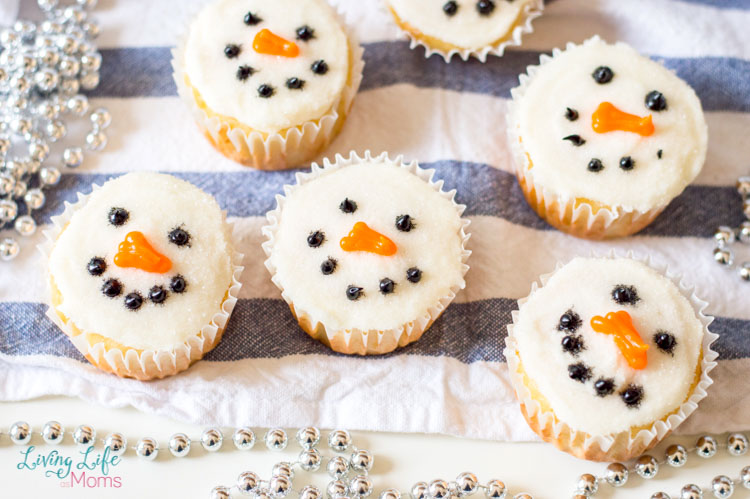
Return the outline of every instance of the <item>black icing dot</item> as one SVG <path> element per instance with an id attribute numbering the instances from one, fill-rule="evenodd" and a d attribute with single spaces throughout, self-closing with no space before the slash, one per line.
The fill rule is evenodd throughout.
<path id="1" fill-rule="evenodd" d="M 637 385 L 631 384 L 624 390 L 620 394 L 623 401 L 628 407 L 637 407 L 640 403 L 643 397 L 643 388 Z"/>
<path id="2" fill-rule="evenodd" d="M 635 161 L 630 156 L 626 156 L 621 158 L 619 164 L 620 168 L 626 171 L 632 170 L 633 169 L 635 165 Z"/>
<path id="3" fill-rule="evenodd" d="M 263 98 L 269 98 L 274 95 L 275 91 L 274 87 L 268 84 L 263 84 L 258 87 L 258 95 Z"/>
<path id="4" fill-rule="evenodd" d="M 128 221 L 129 217 L 129 212 L 123 208 L 113 207 L 110 211 L 108 217 L 109 223 L 115 226 L 122 226 Z"/>
<path id="5" fill-rule="evenodd" d="M 138 310 L 143 304 L 143 297 L 137 292 L 132 292 L 125 296 L 124 301 L 125 307 L 130 310 Z"/>
<path id="6" fill-rule="evenodd" d="M 574 134 L 575 135 L 570 135 L 563 138 L 563 140 L 567 140 L 571 142 L 572 145 L 579 146 L 584 145 L 586 141 L 580 135 Z"/>
<path id="7" fill-rule="evenodd" d="M 304 80 L 297 77 L 290 77 L 286 82 L 287 89 L 288 88 L 294 90 L 298 90 L 303 88 L 305 84 Z"/>
<path id="8" fill-rule="evenodd" d="M 588 171 L 594 172 L 596 173 L 601 171 L 605 168 L 601 160 L 596 158 L 594 158 L 589 162 L 587 167 Z"/>
<path id="9" fill-rule="evenodd" d="M 304 41 L 308 41 L 314 37 L 314 30 L 307 25 L 299 27 L 296 31 L 296 39 Z"/>
<path id="10" fill-rule="evenodd" d="M 569 377 L 574 380 L 584 383 L 591 378 L 591 370 L 584 364 L 579 362 L 579 363 L 568 365 L 568 371 Z"/>
<path id="11" fill-rule="evenodd" d="M 451 0 L 450 0 L 443 5 L 442 9 L 444 13 L 448 16 L 452 16 L 456 14 L 458 9 L 458 5 L 455 1 Z"/>
<path id="12" fill-rule="evenodd" d="M 480 15 L 488 16 L 494 11 L 495 7 L 495 3 L 491 0 L 479 0 L 476 4 L 476 8 Z"/>
<path id="13" fill-rule="evenodd" d="M 321 271 L 324 275 L 328 275 L 332 274 L 335 270 L 337 266 L 337 261 L 330 257 L 322 262 L 320 267 Z"/>
<path id="14" fill-rule="evenodd" d="M 575 356 L 582 350 L 585 348 L 583 338 L 579 335 L 567 335 L 562 338 L 561 344 L 564 351 L 571 354 Z"/>
<path id="15" fill-rule="evenodd" d="M 185 246 L 189 244 L 191 237 L 188 232 L 181 228 L 175 228 L 170 232 L 168 237 L 170 242 L 178 246 Z"/>
<path id="16" fill-rule="evenodd" d="M 325 239 L 324 233 L 320 231 L 313 231 L 307 238 L 308 246 L 313 247 L 317 247 L 321 246 Z"/>
<path id="17" fill-rule="evenodd" d="M 596 82 L 600 84 L 604 84 L 608 83 L 613 79 L 614 75 L 612 69 L 606 66 L 600 66 L 596 68 L 592 74 L 592 76 Z"/>
<path id="18" fill-rule="evenodd" d="M 663 150 L 661 149 L 660 148 L 657 152 L 657 155 L 658 159 L 662 159 L 663 154 Z"/>
<path id="19" fill-rule="evenodd" d="M 321 59 L 316 61 L 311 65 L 311 69 L 314 73 L 319 75 L 323 75 L 327 73 L 329 68 L 327 63 L 325 61 Z"/>
<path id="20" fill-rule="evenodd" d="M 241 65 L 237 70 L 236 76 L 238 80 L 243 81 L 247 80 L 256 70 L 250 66 L 246 65 Z"/>
<path id="21" fill-rule="evenodd" d="M 645 98 L 645 104 L 647 108 L 653 111 L 662 111 L 667 109 L 667 101 L 665 96 L 660 92 L 655 90 L 648 93 Z"/>
<path id="22" fill-rule="evenodd" d="M 395 285 L 394 281 L 389 278 L 385 278 L 380 281 L 379 286 L 380 291 L 384 294 L 388 294 L 393 293 Z"/>
<path id="23" fill-rule="evenodd" d="M 167 291 L 161 286 L 153 286 L 149 292 L 149 298 L 153 303 L 160 304 L 164 302 L 167 298 Z"/>
<path id="24" fill-rule="evenodd" d="M 346 198 L 340 203 L 339 207 L 342 212 L 347 213 L 354 213 L 357 209 L 357 203 L 347 198 Z"/>
<path id="25" fill-rule="evenodd" d="M 597 395 L 603 397 L 609 395 L 614 392 L 614 379 L 610 378 L 605 379 L 600 377 L 594 384 L 594 388 Z"/>
<path id="26" fill-rule="evenodd" d="M 566 112 L 565 117 L 570 121 L 575 121 L 579 118 L 579 113 L 575 110 L 571 108 L 567 107 L 569 108 L 566 108 Z"/>
<path id="27" fill-rule="evenodd" d="M 422 271 L 418 268 L 417 267 L 413 267 L 408 269 L 406 273 L 407 279 L 410 282 L 414 283 L 418 283 L 421 279 L 422 275 Z"/>
<path id="28" fill-rule="evenodd" d="M 396 219 L 395 223 L 396 227 L 399 231 L 408 232 L 412 230 L 415 225 L 411 216 L 407 214 L 399 215 Z"/>
<path id="29" fill-rule="evenodd" d="M 564 314 L 561 315 L 558 326 L 558 330 L 571 332 L 572 333 L 576 331 L 581 325 L 581 320 L 579 315 L 571 310 L 567 310 Z"/>
<path id="30" fill-rule="evenodd" d="M 106 270 L 107 266 L 105 260 L 100 257 L 94 257 L 87 263 L 87 269 L 90 275 L 95 276 L 99 276 L 103 274 Z"/>
<path id="31" fill-rule="evenodd" d="M 102 289 L 102 293 L 106 296 L 112 298 L 116 297 L 120 295 L 122 291 L 122 285 L 118 280 L 114 279 L 107 279 L 103 284 Z"/>
<path id="32" fill-rule="evenodd" d="M 653 339 L 658 348 L 666 353 L 673 354 L 674 349 L 677 343 L 676 338 L 671 334 L 665 331 L 659 330 L 653 337 Z"/>
<path id="33" fill-rule="evenodd" d="M 249 12 L 245 15 L 243 20 L 245 24 L 249 26 L 256 25 L 261 22 L 262 22 L 262 19 L 256 15 L 251 12 Z"/>
<path id="34" fill-rule="evenodd" d="M 175 293 L 184 293 L 187 287 L 187 283 L 184 277 L 179 274 L 171 279 L 170 284 L 170 289 Z"/>
<path id="35" fill-rule="evenodd" d="M 229 44 L 225 46 L 224 51 L 225 56 L 230 59 L 235 58 L 239 55 L 241 51 L 241 47 L 239 45 L 235 44 Z"/>
<path id="36" fill-rule="evenodd" d="M 346 295 L 348 299 L 354 301 L 358 299 L 362 296 L 363 292 L 363 288 L 353 285 L 351 285 L 347 287 L 346 291 Z"/>
<path id="37" fill-rule="evenodd" d="M 612 292 L 612 296 L 613 300 L 619 304 L 628 304 L 633 305 L 640 300 L 637 293 L 635 288 L 632 286 L 620 285 L 616 285 Z"/>

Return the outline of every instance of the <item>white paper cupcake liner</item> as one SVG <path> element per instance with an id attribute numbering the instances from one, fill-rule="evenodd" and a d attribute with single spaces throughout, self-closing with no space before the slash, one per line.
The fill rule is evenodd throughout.
<path id="1" fill-rule="evenodd" d="M 708 304 L 696 295 L 696 287 L 683 282 L 681 275 L 671 272 L 666 264 L 655 263 L 649 256 L 634 255 L 630 250 L 624 256 L 612 249 L 606 256 L 591 254 L 595 258 L 628 258 L 641 262 L 670 279 L 691 303 L 703 327 L 700 378 L 689 397 L 670 415 L 651 424 L 648 428 L 639 430 L 633 435 L 630 430 L 604 436 L 592 435 L 572 428 L 564 422 L 558 420 L 553 412 L 543 410 L 539 402 L 535 400 L 525 383 L 513 327 L 520 311 L 512 311 L 512 323 L 508 325 L 508 335 L 504 352 L 513 386 L 529 425 L 546 441 L 553 443 L 563 450 L 585 459 L 600 461 L 624 461 L 641 454 L 657 444 L 667 436 L 697 409 L 699 402 L 706 397 L 708 388 L 713 382 L 709 374 L 717 364 L 718 353 L 710 347 L 718 337 L 707 328 L 714 318 L 703 313 Z M 558 262 L 553 272 L 540 276 L 539 281 L 532 284 L 530 295 L 518 301 L 519 310 L 564 264 Z"/>
<path id="2" fill-rule="evenodd" d="M 448 293 L 412 321 L 399 327 L 386 330 L 338 330 L 330 328 L 316 318 L 314 312 L 296 307 L 292 298 L 285 291 L 283 284 L 277 277 L 276 269 L 270 259 L 274 246 L 277 232 L 287 196 L 291 195 L 298 187 L 317 178 L 323 173 L 364 162 L 388 162 L 398 165 L 426 182 L 439 194 L 452 202 L 459 216 L 463 214 L 466 206 L 457 204 L 454 199 L 456 191 L 442 191 L 443 180 L 433 181 L 435 170 L 420 169 L 416 161 L 405 163 L 401 155 L 391 160 L 386 152 L 373 157 L 368 149 L 362 158 L 353 150 L 347 158 L 337 154 L 333 162 L 324 158 L 322 167 L 315 163 L 309 172 L 296 174 L 296 185 L 284 185 L 284 195 L 276 195 L 277 207 L 266 215 L 268 223 L 261 230 L 267 240 L 261 245 L 268 259 L 264 263 L 271 274 L 273 283 L 281 290 L 282 298 L 286 301 L 303 329 L 314 338 L 328 345 L 338 352 L 364 355 L 387 353 L 417 340 L 443 312 L 465 286 L 464 277 L 469 268 L 467 261 L 472 252 L 466 248 L 470 235 L 465 232 L 470 223 L 469 219 L 461 218 L 462 224 L 459 232 L 462 242 L 461 262 L 462 266 L 462 281 L 453 285 Z"/>
<path id="3" fill-rule="evenodd" d="M 93 364 L 103 370 L 125 377 L 130 377 L 142 380 L 158 379 L 178 373 L 186 369 L 194 362 L 200 359 L 220 341 L 229 318 L 237 302 L 241 286 L 240 277 L 244 268 L 242 264 L 243 254 L 233 251 L 231 258 L 231 263 L 233 270 L 232 281 L 219 311 L 215 313 L 210 322 L 201 328 L 199 332 L 189 337 L 182 343 L 170 349 L 137 351 L 131 347 L 124 351 L 118 348 L 106 348 L 101 342 L 90 346 L 87 341 L 87 333 L 97 334 L 97 331 L 76 331 L 70 318 L 64 323 L 52 304 L 52 281 L 48 271 L 47 280 L 48 308 L 46 314 L 70 339 L 74 346 Z M 46 240 L 38 246 L 46 265 L 58 238 L 76 212 L 85 206 L 90 194 L 79 194 L 76 203 L 65 202 L 65 208 L 62 214 L 51 218 L 51 227 L 43 231 Z M 225 222 L 228 232 L 231 227 L 224 212 Z M 92 193 L 101 186 L 93 184 Z"/>
<path id="4" fill-rule="evenodd" d="M 349 45 L 350 71 L 348 81 L 341 95 L 328 112 L 321 117 L 275 133 L 256 131 L 249 132 L 238 126 L 232 126 L 231 122 L 218 116 L 211 117 L 197 104 L 192 88 L 187 84 L 184 66 L 184 56 L 189 30 L 189 25 L 184 28 L 183 35 L 172 50 L 172 60 L 173 76 L 179 96 L 186 102 L 201 132 L 210 137 L 215 147 L 226 156 L 230 157 L 218 145 L 226 135 L 234 149 L 231 159 L 261 170 L 274 170 L 291 168 L 300 166 L 316 156 L 335 138 L 347 117 L 362 80 L 364 66 L 363 51 L 353 31 L 344 21 L 344 17 L 340 12 L 336 11 L 339 22 L 345 31 Z"/>
<path id="5" fill-rule="evenodd" d="M 413 50 L 418 47 L 423 47 L 425 51 L 425 59 L 437 53 L 446 63 L 450 63 L 451 59 L 456 56 L 465 61 L 472 57 L 485 64 L 488 55 L 503 57 L 506 47 L 517 47 L 521 45 L 522 37 L 533 32 L 532 22 L 544 12 L 544 0 L 535 0 L 526 5 L 520 15 L 520 21 L 515 23 L 511 33 L 500 42 L 477 49 L 453 49 L 447 52 L 433 47 L 416 37 L 411 33 L 397 25 L 399 31 L 407 36 L 410 42 L 409 48 Z M 388 15 L 393 18 L 394 14 L 386 1 L 385 7 Z"/>

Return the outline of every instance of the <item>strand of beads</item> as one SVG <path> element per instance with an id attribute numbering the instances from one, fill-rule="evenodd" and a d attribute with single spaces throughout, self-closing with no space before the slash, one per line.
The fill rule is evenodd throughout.
<path id="1" fill-rule="evenodd" d="M 737 183 L 737 189 L 742 198 L 744 214 L 747 220 L 742 223 L 737 229 L 727 226 L 722 226 L 718 228 L 714 235 L 715 247 L 713 251 L 714 259 L 720 264 L 729 267 L 733 266 L 734 262 L 734 254 L 731 248 L 732 244 L 737 241 L 750 245 L 750 177 L 741 177 Z M 746 281 L 750 281 L 750 261 L 743 261 L 739 267 L 739 274 L 742 279 Z"/>
<path id="2" fill-rule="evenodd" d="M 451 499 L 467 497 L 476 493 L 482 491 L 487 499 L 503 499 L 510 498 L 509 493 L 504 482 L 496 479 L 489 480 L 486 484 L 479 484 L 476 475 L 470 472 L 464 472 L 459 475 L 454 482 L 447 482 L 441 479 L 435 480 L 429 483 L 423 482 L 419 482 L 412 487 L 411 492 L 412 499 Z M 513 499 L 533 499 L 531 495 L 524 492 L 513 495 Z M 383 499 L 382 494 L 380 499 Z"/>
<path id="3" fill-rule="evenodd" d="M 583 499 L 595 496 L 601 483 L 606 483 L 613 487 L 618 488 L 624 486 L 627 482 L 632 472 L 644 479 L 653 479 L 658 473 L 660 466 L 667 465 L 677 468 L 685 465 L 691 452 L 702 458 L 707 459 L 712 457 L 717 453 L 718 445 L 716 439 L 705 434 L 697 440 L 695 446 L 689 449 L 679 444 L 675 444 L 668 447 L 662 460 L 658 459 L 651 455 L 646 454 L 639 457 L 633 462 L 630 468 L 624 464 L 616 462 L 608 465 L 602 477 L 589 474 L 582 475 L 578 481 L 574 499 Z M 746 488 L 750 490 L 750 465 L 741 471 L 739 479 L 735 480 L 723 475 L 717 476 L 713 481 L 710 489 L 715 497 L 719 499 L 726 499 L 733 495 L 735 484 L 740 483 Z M 740 433 L 735 433 L 728 436 L 726 446 L 728 452 L 734 456 L 744 456 L 748 451 L 748 438 Z M 681 499 L 703 499 L 703 490 L 695 484 L 689 484 L 682 488 L 679 495 L 674 497 Z M 651 499 L 671 499 L 670 495 L 664 492 L 658 492 L 652 495 Z"/>
<path id="4" fill-rule="evenodd" d="M 57 167 L 45 164 L 54 154 L 51 145 L 66 137 L 68 127 L 64 119 L 88 117 L 91 126 L 85 140 L 88 150 L 98 151 L 105 147 L 107 138 L 103 131 L 110 124 L 111 118 L 106 108 L 90 112 L 88 98 L 78 92 L 96 88 L 99 83 L 99 75 L 102 59 L 93 40 L 100 34 L 98 25 L 89 20 L 89 11 L 97 4 L 96 0 L 76 0 L 76 5 L 58 8 L 59 0 L 37 0 L 47 19 L 40 23 L 18 20 L 11 27 L 0 30 L 0 230 L 13 229 L 20 236 L 28 237 L 36 232 L 37 226 L 32 214 L 44 206 L 46 199 L 44 190 L 56 186 L 62 174 Z M 66 167 L 77 168 L 83 161 L 83 148 L 65 144 L 60 154 L 60 160 Z M 20 245 L 14 237 L 2 237 L 0 241 L 0 261 L 13 260 L 20 252 Z"/>

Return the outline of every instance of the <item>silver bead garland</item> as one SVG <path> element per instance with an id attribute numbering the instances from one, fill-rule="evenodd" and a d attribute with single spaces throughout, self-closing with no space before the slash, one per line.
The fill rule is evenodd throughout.
<path id="1" fill-rule="evenodd" d="M 743 176 L 738 179 L 737 186 L 737 190 L 742 198 L 743 210 L 746 219 L 737 229 L 727 226 L 720 226 L 716 231 L 714 235 L 715 246 L 713 252 L 714 260 L 721 265 L 727 267 L 733 267 L 735 263 L 735 256 L 731 247 L 736 241 L 745 244 L 750 244 L 750 176 Z M 738 265 L 738 273 L 741 279 L 750 283 L 750 261 L 744 261 Z"/>

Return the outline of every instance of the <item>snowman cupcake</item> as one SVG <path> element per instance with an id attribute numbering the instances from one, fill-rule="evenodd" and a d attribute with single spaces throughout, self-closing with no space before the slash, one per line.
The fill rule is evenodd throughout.
<path id="1" fill-rule="evenodd" d="M 267 239 L 263 246 L 267 256 L 266 265 L 300 325 L 309 335 L 341 353 L 366 355 L 386 353 L 419 339 L 465 285 L 466 262 L 470 254 L 465 248 L 469 221 L 461 218 L 464 208 L 453 201 L 455 191 L 443 192 L 441 182 L 432 181 L 433 171 L 420 169 L 415 162 L 405 164 L 400 159 L 390 160 L 385 153 L 374 158 L 368 152 L 363 159 L 352 153 L 348 159 L 338 156 L 333 164 L 326 159 L 322 168 L 314 164 L 311 173 L 297 174 L 297 185 L 285 187 L 284 196 L 277 196 L 277 208 L 267 215 L 269 224 L 262 230 Z"/>
<path id="2" fill-rule="evenodd" d="M 507 46 L 520 46 L 522 34 L 532 33 L 531 22 L 542 13 L 544 5 L 542 0 L 385 0 L 396 23 L 410 38 L 412 50 L 419 45 L 425 48 L 425 58 L 439 53 L 447 63 L 455 54 L 465 60 L 473 56 L 484 63 L 488 54 L 502 56 Z"/>
<path id="3" fill-rule="evenodd" d="M 334 10 L 323 0 L 214 0 L 203 8 L 191 24 L 187 36 L 173 53 L 174 76 L 180 96 L 189 104 L 201 129 L 212 144 L 224 155 L 243 164 L 262 169 L 275 169 L 299 166 L 321 152 L 340 130 L 359 86 L 363 67 L 362 50 L 345 29 Z"/>
<path id="4" fill-rule="evenodd" d="M 513 97 L 508 116 L 509 138 L 516 162 L 516 173 L 527 200 L 539 215 L 556 228 L 580 237 L 599 239 L 629 235 L 644 228 L 697 177 L 705 161 L 708 135 L 700 101 L 693 90 L 673 73 L 622 43 L 610 45 L 595 37 L 578 46 L 570 43 L 565 51 L 554 50 L 552 57 L 542 56 L 540 65 L 528 67 L 528 75 L 520 75 L 520 86 L 512 90 Z"/>
<path id="5" fill-rule="evenodd" d="M 233 252 L 229 227 L 217 203 L 212 197 L 191 184 L 168 175 L 152 173 L 131 173 L 109 181 L 53 219 L 54 228 L 45 233 L 48 241 L 41 250 L 48 256 L 50 297 L 49 315 L 89 361 L 101 369 L 122 376 L 145 380 L 164 377 L 182 371 L 218 344 L 237 298 L 241 255 Z"/>
<path id="6" fill-rule="evenodd" d="M 718 355 L 709 347 L 717 337 L 706 329 L 711 320 L 701 313 L 706 305 L 676 277 L 637 260 L 612 256 L 607 258 L 577 258 L 541 279 L 541 287 L 534 286 L 530 295 L 519 302 L 519 311 L 514 313 L 504 351 L 516 393 L 521 403 L 521 409 L 530 426 L 541 438 L 578 457 L 593 460 L 627 460 L 654 446 L 692 413 L 712 382 L 708 375 Z"/>

